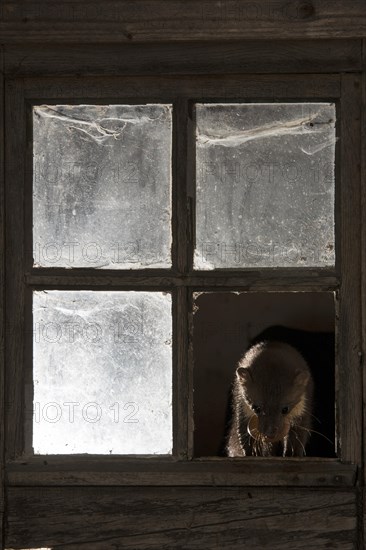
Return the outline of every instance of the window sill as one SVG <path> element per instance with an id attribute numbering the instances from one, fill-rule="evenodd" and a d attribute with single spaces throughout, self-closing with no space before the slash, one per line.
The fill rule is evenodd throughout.
<path id="1" fill-rule="evenodd" d="M 239 458 L 235 459 L 221 458 L 205 458 L 188 461 L 178 461 L 171 457 L 131 458 L 91 456 L 79 457 L 71 456 L 45 456 L 11 462 L 7 464 L 6 470 L 7 484 L 11 486 L 166 486 L 257 486 L 292 487 L 351 487 L 355 485 L 357 477 L 357 465 L 341 463 L 338 459 L 311 458 L 307 459 L 291 458 Z"/>

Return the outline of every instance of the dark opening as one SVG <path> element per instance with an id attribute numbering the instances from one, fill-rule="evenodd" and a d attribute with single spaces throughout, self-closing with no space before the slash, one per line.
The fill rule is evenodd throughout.
<path id="1" fill-rule="evenodd" d="M 335 317 L 334 296 L 332 292 L 321 293 L 311 292 L 276 292 L 248 293 L 216 292 L 197 294 L 195 301 L 196 311 L 194 315 L 193 345 L 194 353 L 194 453 L 195 457 L 206 456 L 225 456 L 225 436 L 231 413 L 230 401 L 231 387 L 238 362 L 250 345 L 262 339 L 279 340 L 291 344 L 302 354 L 311 369 L 314 382 L 313 429 L 322 434 L 312 433 L 306 451 L 307 456 L 328 457 L 335 457 L 335 416 L 334 412 L 335 392 L 335 346 L 334 337 Z"/>

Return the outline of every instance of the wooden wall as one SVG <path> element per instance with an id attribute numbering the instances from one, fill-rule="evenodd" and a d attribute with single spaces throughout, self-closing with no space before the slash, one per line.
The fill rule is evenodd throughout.
<path id="1" fill-rule="evenodd" d="M 62 1 L 4 1 L 0 7 L 0 309 L 2 313 L 0 331 L 0 483 L 0 549 L 19 550 L 45 548 L 65 550 L 172 549 L 268 548 L 272 550 L 329 549 L 363 549 L 366 521 L 364 460 L 366 449 L 364 438 L 366 379 L 363 374 L 366 343 L 365 316 L 366 292 L 365 216 L 366 134 L 366 3 L 362 0 L 296 0 L 292 2 L 236 0 L 213 2 L 208 0 Z M 110 467 L 99 468 L 95 461 L 85 466 L 68 461 L 61 464 L 33 464 L 21 456 L 14 462 L 4 462 L 4 448 L 7 444 L 3 410 L 12 411 L 12 394 L 5 390 L 4 338 L 10 333 L 4 322 L 5 283 L 5 221 L 18 215 L 17 210 L 4 215 L 4 151 L 11 152 L 11 144 L 4 142 L 4 91 L 11 81 L 26 86 L 25 82 L 57 82 L 60 94 L 73 88 L 79 98 L 85 95 L 85 78 L 96 78 L 95 98 L 107 79 L 123 75 L 186 75 L 193 81 L 196 75 L 207 74 L 205 85 L 212 95 L 211 75 L 233 75 L 231 93 L 236 85 L 235 75 L 248 73 L 254 82 L 257 75 L 264 75 L 259 85 L 267 99 L 275 98 L 284 74 L 283 89 L 288 91 L 298 75 L 329 75 L 329 89 L 333 90 L 338 80 L 345 91 L 353 89 L 348 107 L 356 123 L 356 132 L 350 133 L 345 120 L 342 134 L 350 137 L 348 160 L 352 176 L 342 193 L 356 192 L 361 168 L 361 193 L 357 200 L 361 208 L 358 221 L 345 239 L 350 266 L 342 283 L 352 290 L 353 306 L 340 324 L 340 330 L 349 334 L 350 349 L 341 351 L 345 370 L 349 352 L 358 376 L 349 382 L 344 371 L 341 380 L 351 386 L 352 403 L 340 404 L 340 410 L 348 420 L 355 410 L 355 421 L 350 420 L 342 429 L 351 444 L 343 464 L 335 460 L 325 467 L 315 461 L 303 468 L 297 461 L 285 467 L 279 460 L 257 475 L 255 463 L 244 467 L 228 466 L 227 473 L 208 464 L 186 462 L 177 472 L 171 464 L 164 469 L 122 466 L 113 461 Z M 334 290 L 337 286 L 336 275 L 323 276 L 324 289 Z M 354 87 L 354 75 L 361 77 L 362 91 Z M 314 78 L 308 86 L 317 95 L 317 82 Z M 361 310 L 362 318 L 356 322 L 351 312 Z M 34 282 L 32 272 L 23 276 L 31 286 Z M 8 260 L 16 264 L 18 250 L 8 251 L 15 256 Z M 63 285 L 63 279 L 54 275 L 53 283 Z M 283 284 L 280 273 L 274 283 L 280 288 Z M 17 305 L 17 296 L 8 297 L 8 303 Z M 253 275 L 253 285 L 260 288 L 261 282 Z M 305 289 L 313 285 L 311 277 L 304 284 Z M 62 88 L 65 77 L 73 84 Z M 358 330 L 362 336 L 361 348 L 357 340 Z M 271 75 L 276 75 L 277 82 L 274 88 Z M 181 307 L 186 307 L 180 290 Z M 358 99 L 362 94 L 362 110 Z"/>
<path id="2" fill-rule="evenodd" d="M 275 550 L 312 548 L 349 550 L 357 548 L 357 490 L 328 491 L 311 489 L 301 490 L 241 488 L 192 488 L 131 488 L 52 488 L 12 488 L 8 494 L 8 501 L 6 543 L 8 548 L 28 548 L 27 544 L 32 543 L 31 548 L 61 548 L 66 550 L 149 549 L 208 549 L 267 548 Z"/>

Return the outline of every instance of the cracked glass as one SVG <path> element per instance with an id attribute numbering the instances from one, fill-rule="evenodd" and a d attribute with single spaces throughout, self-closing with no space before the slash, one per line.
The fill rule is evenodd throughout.
<path id="1" fill-rule="evenodd" d="M 141 105 L 42 105 L 33 107 L 33 255 L 35 267 L 87 267 L 105 269 L 167 268 L 171 266 L 171 172 L 172 110 L 170 105 L 158 104 Z"/>
<path id="2" fill-rule="evenodd" d="M 194 261 L 194 269 L 209 270 L 217 268 L 333 266 L 335 261 L 334 228 L 334 197 L 335 133 L 335 105 L 331 103 L 273 103 L 269 104 L 196 104 L 196 237 Z"/>
<path id="3" fill-rule="evenodd" d="M 172 339 L 171 294 L 161 292 L 89 291 L 53 291 L 35 291 L 33 295 L 33 375 L 34 381 L 33 446 L 35 454 L 172 454 Z"/>

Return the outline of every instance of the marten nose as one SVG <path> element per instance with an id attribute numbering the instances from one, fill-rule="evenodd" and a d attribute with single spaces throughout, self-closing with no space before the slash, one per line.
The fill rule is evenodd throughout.
<path id="1" fill-rule="evenodd" d="M 267 415 L 263 414 L 265 415 L 259 417 L 259 430 L 262 435 L 263 436 L 272 439 L 276 438 L 277 434 L 278 434 L 279 426 L 278 422 L 274 419 L 269 416 L 271 415 Z"/>
<path id="2" fill-rule="evenodd" d="M 269 426 L 271 427 L 267 427 L 263 432 L 263 436 L 264 435 L 270 439 L 274 438 L 276 436 L 277 432 L 277 428 L 272 426 Z"/>

